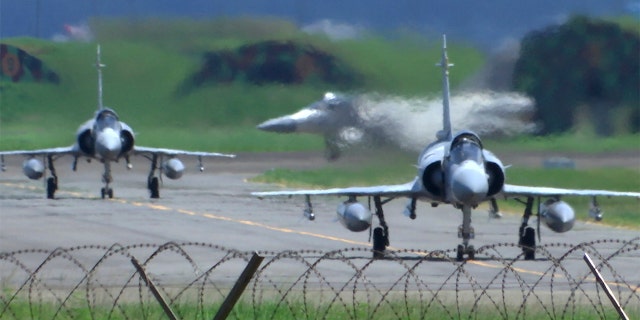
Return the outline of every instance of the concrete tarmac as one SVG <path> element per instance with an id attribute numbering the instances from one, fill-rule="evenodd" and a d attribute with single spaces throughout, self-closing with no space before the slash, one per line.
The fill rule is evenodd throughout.
<path id="1" fill-rule="evenodd" d="M 63 158 L 56 161 L 60 188 L 54 200 L 45 199 L 44 182 L 28 180 L 22 173 L 19 158 L 7 158 L 7 171 L 0 173 L 0 253 L 20 250 L 65 248 L 83 245 L 127 245 L 144 243 L 159 244 L 170 242 L 204 242 L 242 251 L 331 250 L 346 248 L 370 248 L 368 232 L 352 233 L 335 220 L 335 210 L 341 198 L 313 198 L 316 221 L 309 221 L 302 216 L 304 206 L 303 197 L 258 199 L 248 194 L 253 191 L 277 190 L 279 186 L 251 183 L 246 180 L 271 168 L 304 168 L 325 165 L 320 153 L 264 154 L 241 154 L 235 159 L 205 159 L 205 172 L 199 173 L 194 159 L 185 160 L 186 172 L 180 180 L 164 179 L 159 199 L 150 199 L 146 186 L 149 162 L 139 157 L 132 159 L 134 168 L 128 172 L 123 163 L 113 165 L 114 200 L 100 199 L 102 164 L 79 162 L 77 172 L 70 171 L 71 159 Z M 400 214 L 407 200 L 397 199 L 384 206 L 388 224 L 392 249 L 449 250 L 451 257 L 459 241 L 456 230 L 461 223 L 461 213 L 449 206 L 432 207 L 425 203 L 418 203 L 417 218 L 412 220 Z M 500 219 L 489 219 L 486 207 L 480 207 L 472 214 L 476 237 L 472 242 L 476 248 L 497 243 L 516 243 L 521 213 L 506 214 Z M 577 222 L 573 230 L 561 235 L 542 227 L 542 243 L 566 243 L 575 244 L 602 239 L 630 240 L 638 237 L 639 231 L 604 226 L 593 222 Z M 477 269 L 479 278 L 486 269 L 486 277 L 493 277 L 505 265 L 479 253 L 477 261 L 467 267 Z M 635 250 L 615 261 L 616 272 L 634 278 L 640 253 Z M 535 279 L 549 267 L 549 263 L 523 260 L 515 265 Z M 438 268 L 451 268 L 449 264 L 433 264 L 425 282 L 438 283 L 447 272 Z M 579 253 L 565 267 L 583 274 L 587 269 Z M 521 253 L 517 247 L 501 248 L 500 254 L 509 259 Z M 604 255 L 620 248 L 619 243 L 601 247 Z M 399 278 L 390 272 L 380 272 L 381 282 L 388 276 L 390 281 Z M 556 254 L 564 254 L 568 248 L 558 247 Z M 369 256 L 365 250 L 360 256 Z"/>

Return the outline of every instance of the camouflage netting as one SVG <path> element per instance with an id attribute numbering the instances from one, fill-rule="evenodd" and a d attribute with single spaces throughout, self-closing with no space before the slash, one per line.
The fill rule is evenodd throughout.
<path id="1" fill-rule="evenodd" d="M 611 134 L 614 125 L 610 119 L 612 110 L 622 107 L 630 108 L 629 119 L 629 126 L 634 133 L 640 130 L 640 60 L 637 56 L 640 52 L 640 37 L 637 32 L 622 29 L 618 24 L 578 16 L 571 19 L 566 23 L 530 33 L 522 40 L 520 58 L 516 63 L 513 77 L 515 89 L 525 92 L 536 100 L 538 121 L 543 124 L 543 133 L 555 133 L 567 131 L 574 126 L 574 115 L 579 107 L 587 106 L 597 133 L 605 135 Z"/>
<path id="2" fill-rule="evenodd" d="M 328 53 L 319 50 L 310 45 L 303 45 L 288 41 L 266 41 L 240 47 L 234 51 L 224 50 L 204 53 L 204 62 L 201 68 L 184 82 L 179 91 L 184 93 L 208 83 L 228 83 L 238 81 L 259 85 L 268 83 L 297 84 L 316 82 L 330 83 L 338 88 L 349 88 L 358 84 L 359 76 L 336 57 Z"/>
<path id="3" fill-rule="evenodd" d="M 0 44 L 0 59 L 1 63 L 0 74 L 0 80 L 8 80 L 14 82 L 28 81 L 37 82 L 44 82 L 59 83 L 60 80 L 58 75 L 54 72 L 46 67 L 41 60 L 29 54 L 23 50 L 13 46 L 5 44 Z"/>

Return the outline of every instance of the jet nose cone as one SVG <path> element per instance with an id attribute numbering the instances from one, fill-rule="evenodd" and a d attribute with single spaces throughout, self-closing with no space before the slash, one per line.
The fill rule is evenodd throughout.
<path id="1" fill-rule="evenodd" d="M 96 151 L 101 158 L 109 160 L 113 160 L 117 159 L 120 154 L 122 146 L 119 134 L 110 128 L 106 129 L 98 134 L 96 140 Z"/>
<path id="2" fill-rule="evenodd" d="M 452 190 L 454 198 L 460 203 L 470 205 L 476 205 L 482 201 L 486 197 L 488 190 L 488 182 L 485 171 L 478 165 L 474 163 L 466 163 L 459 167 L 453 172 L 452 179 Z"/>
<path id="3" fill-rule="evenodd" d="M 258 125 L 257 128 L 264 131 L 282 133 L 291 133 L 296 132 L 297 128 L 296 121 L 288 117 L 281 117 L 279 118 L 271 119 L 264 122 Z"/>

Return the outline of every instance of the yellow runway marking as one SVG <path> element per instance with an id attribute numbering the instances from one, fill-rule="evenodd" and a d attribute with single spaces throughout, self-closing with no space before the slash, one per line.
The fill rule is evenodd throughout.
<path id="1" fill-rule="evenodd" d="M 468 263 L 474 264 L 480 266 L 490 268 L 500 269 L 504 269 L 506 267 L 503 265 L 497 265 L 484 262 L 476 260 L 469 260 Z M 545 273 L 543 272 L 527 270 L 526 269 L 518 268 L 512 266 L 511 269 L 514 269 L 513 270 L 521 273 L 525 273 L 539 276 L 543 276 Z M 554 275 L 554 277 L 558 277 L 558 275 Z"/>
<path id="2" fill-rule="evenodd" d="M 147 203 L 122 199 L 107 199 L 122 204 L 127 204 L 139 207 L 146 207 L 153 210 L 164 211 L 172 211 L 193 216 L 201 216 L 206 218 L 236 223 L 257 227 L 284 233 L 289 233 L 335 241 L 354 245 L 369 246 L 372 244 L 366 242 L 360 242 L 332 236 L 303 231 L 298 231 L 286 228 L 272 226 L 254 221 L 237 219 L 208 213 L 200 213 L 183 209 L 176 209 L 161 205 L 151 203 Z M 505 265 L 492 264 L 476 260 L 469 260 L 466 262 L 483 267 L 495 269 L 504 269 Z M 3 182 L 2 184 L 9 187 L 33 190 L 37 190 L 38 188 L 15 183 Z M 545 273 L 541 272 L 512 267 L 513 270 L 522 273 L 530 274 L 539 276 L 543 276 Z M 79 197 L 83 196 L 91 198 L 90 194 L 66 191 L 57 191 L 60 193 L 67 194 Z M 612 286 L 620 286 L 625 287 L 625 284 L 613 282 L 606 282 Z M 387 247 L 392 250 L 400 250 L 397 248 Z M 414 253 L 418 255 L 424 255 L 424 253 Z M 554 277 L 560 277 L 560 275 L 554 275 Z"/>

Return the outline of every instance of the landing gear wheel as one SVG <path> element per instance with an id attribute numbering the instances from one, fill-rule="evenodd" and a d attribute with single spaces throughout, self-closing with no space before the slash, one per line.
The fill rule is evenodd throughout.
<path id="1" fill-rule="evenodd" d="M 535 238 L 535 229 L 528 226 L 524 228 L 521 239 L 520 244 L 522 248 L 524 255 L 524 260 L 535 260 L 535 245 L 536 247 Z"/>
<path id="2" fill-rule="evenodd" d="M 57 190 L 57 184 L 55 180 L 55 178 L 51 177 L 47 179 L 47 189 L 46 191 L 47 195 L 47 199 L 54 199 L 54 195 L 56 190 Z"/>
<path id="3" fill-rule="evenodd" d="M 464 257 L 465 253 L 468 257 L 468 260 L 474 260 L 475 258 L 475 249 L 473 245 L 467 245 L 465 248 L 465 245 L 461 244 L 457 246 L 456 259 L 458 261 L 464 261 Z"/>
<path id="4" fill-rule="evenodd" d="M 463 261 L 464 255 L 464 247 L 461 243 L 459 246 L 458 244 L 456 255 L 456 260 L 459 261 Z"/>
<path id="5" fill-rule="evenodd" d="M 473 245 L 468 245 L 466 249 L 466 253 L 467 253 L 469 261 L 470 260 L 474 260 L 475 258 L 475 249 Z"/>
<path id="6" fill-rule="evenodd" d="M 384 252 L 386 248 L 386 237 L 384 233 L 384 231 L 382 227 L 376 227 L 373 231 L 373 258 L 376 259 L 380 259 L 384 258 Z"/>
<path id="7" fill-rule="evenodd" d="M 114 198 L 113 197 L 113 189 L 109 188 L 101 188 L 101 198 L 104 199 L 107 197 L 110 199 Z"/>
<path id="8" fill-rule="evenodd" d="M 159 198 L 159 179 L 156 177 L 154 177 L 149 180 L 149 182 L 148 186 L 150 193 L 150 198 L 156 199 Z"/>

